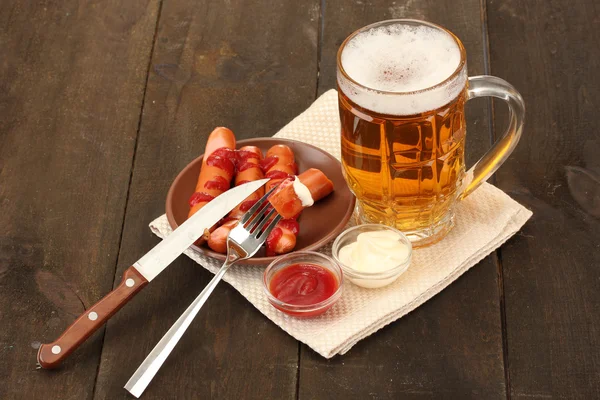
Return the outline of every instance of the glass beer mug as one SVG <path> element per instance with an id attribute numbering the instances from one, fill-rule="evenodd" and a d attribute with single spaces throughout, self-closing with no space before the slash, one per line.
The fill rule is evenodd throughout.
<path id="1" fill-rule="evenodd" d="M 385 224 L 403 231 L 417 247 L 429 245 L 443 238 L 453 226 L 455 203 L 468 195 L 491 176 L 513 151 L 522 133 L 524 117 L 524 104 L 521 96 L 510 84 L 500 78 L 489 76 L 467 77 L 466 49 L 456 36 L 441 26 L 418 20 L 390 20 L 369 25 L 351 34 L 340 47 L 337 57 L 337 80 L 341 126 L 342 165 L 346 181 L 357 198 L 359 222 Z M 507 101 L 509 108 L 509 126 L 505 133 L 469 171 L 465 172 L 465 152 L 466 129 L 464 105 L 470 98 L 493 96 Z"/>

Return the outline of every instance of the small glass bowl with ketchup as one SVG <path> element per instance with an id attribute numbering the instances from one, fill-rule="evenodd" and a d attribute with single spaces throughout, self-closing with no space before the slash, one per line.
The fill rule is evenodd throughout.
<path id="1" fill-rule="evenodd" d="M 279 310 L 289 315 L 297 317 L 312 317 L 320 315 L 330 309 L 341 296 L 342 292 L 343 276 L 342 270 L 332 258 L 316 252 L 308 251 L 299 251 L 281 256 L 275 260 L 265 269 L 263 277 L 263 289 L 270 303 Z"/>

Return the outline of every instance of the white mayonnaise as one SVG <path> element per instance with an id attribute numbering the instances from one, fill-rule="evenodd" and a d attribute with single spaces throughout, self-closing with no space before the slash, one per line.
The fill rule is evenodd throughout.
<path id="1" fill-rule="evenodd" d="M 293 188 L 296 194 L 300 200 L 303 207 L 309 207 L 313 205 L 314 201 L 308 188 L 299 180 L 297 176 L 296 176 L 293 182 Z"/>
<path id="2" fill-rule="evenodd" d="M 394 268 L 406 262 L 410 254 L 410 249 L 406 244 L 402 243 L 400 235 L 392 231 L 386 230 L 379 231 L 363 232 L 357 236 L 357 241 L 349 244 L 343 247 L 339 250 L 338 258 L 342 263 L 356 271 L 369 273 L 384 272 Z"/>

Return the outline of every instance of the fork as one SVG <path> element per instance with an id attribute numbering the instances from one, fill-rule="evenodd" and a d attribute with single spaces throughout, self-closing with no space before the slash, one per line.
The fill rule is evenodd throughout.
<path id="1" fill-rule="evenodd" d="M 137 398 L 142 394 L 191 323 L 212 292 L 229 268 L 237 262 L 252 257 L 258 250 L 281 218 L 274 209 L 268 206 L 267 197 L 275 190 L 276 186 L 269 191 L 253 206 L 244 214 L 237 226 L 231 230 L 227 239 L 227 256 L 226 260 L 220 269 L 209 283 L 184 312 L 157 344 L 131 377 L 124 387 Z"/>

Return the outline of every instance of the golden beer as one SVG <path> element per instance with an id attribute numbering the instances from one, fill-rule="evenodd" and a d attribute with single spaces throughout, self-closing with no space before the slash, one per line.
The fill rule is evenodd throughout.
<path id="1" fill-rule="evenodd" d="M 343 170 L 347 183 L 357 198 L 358 215 L 360 222 L 385 224 L 401 230 L 418 246 L 430 244 L 442 238 L 453 226 L 454 206 L 459 195 L 464 197 L 492 174 L 514 148 L 522 127 L 522 121 L 516 121 L 505 137 L 479 162 L 465 180 L 465 155 L 466 125 L 463 106 L 468 99 L 480 95 L 506 96 L 504 87 L 491 85 L 491 78 L 510 85 L 492 76 L 476 87 L 490 89 L 484 93 L 472 93 L 468 83 L 465 51 L 461 41 L 444 28 L 421 21 L 407 20 L 393 20 L 370 25 L 352 34 L 342 45 L 338 53 L 338 73 L 337 77 L 341 126 L 341 150 Z"/>
<path id="2" fill-rule="evenodd" d="M 376 114 L 353 103 L 340 91 L 340 110 L 342 129 L 342 161 L 347 182 L 356 196 L 361 199 L 362 214 L 366 220 L 393 226 L 407 233 L 414 231 L 425 231 L 438 225 L 448 215 L 447 211 L 456 198 L 464 172 L 465 122 L 463 110 L 464 94 L 448 105 L 430 112 L 403 117 Z M 371 122 L 356 117 L 352 110 L 357 110 L 371 117 Z"/>

